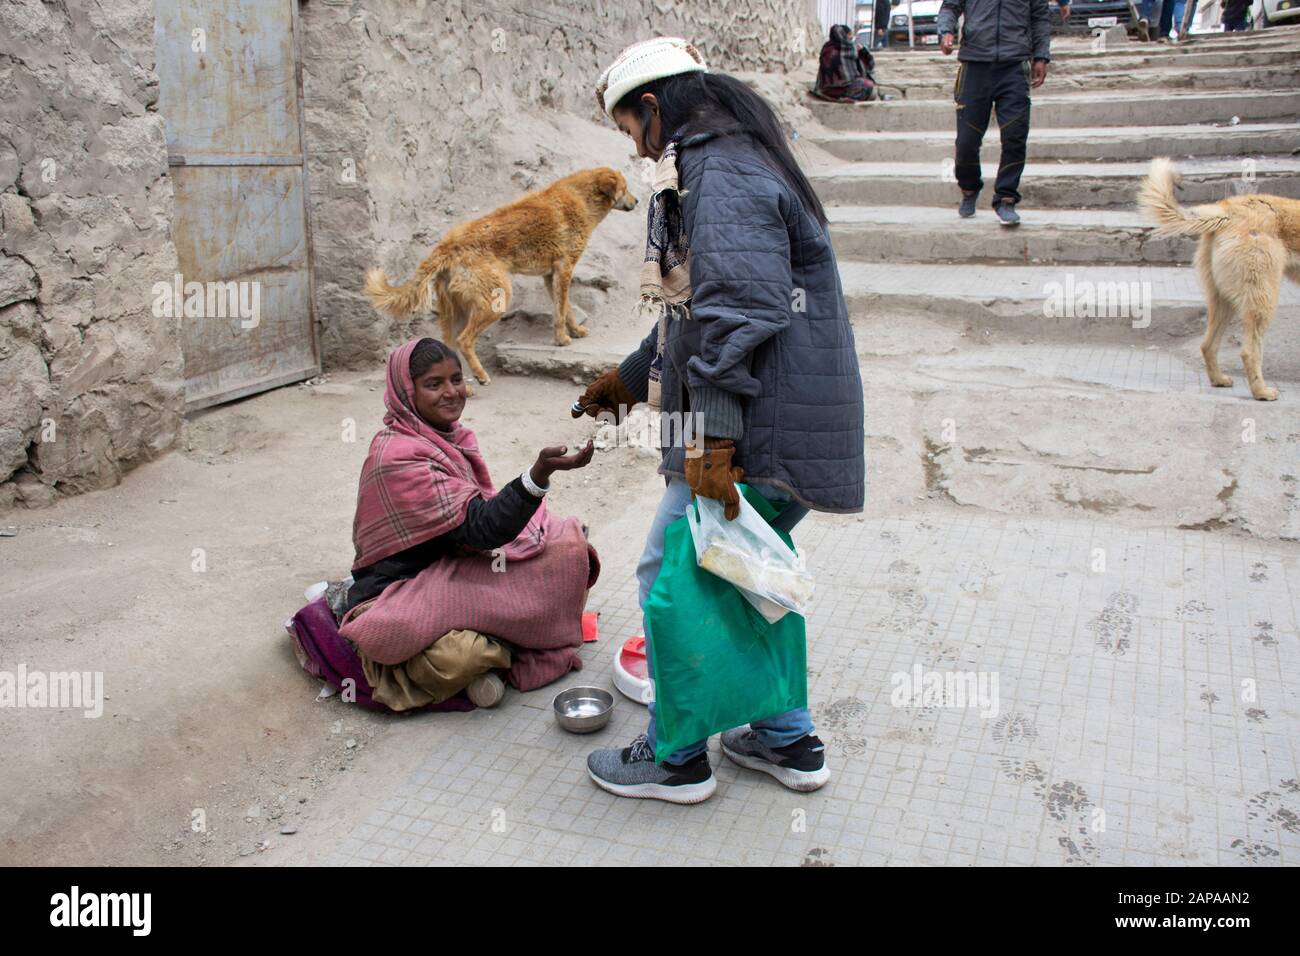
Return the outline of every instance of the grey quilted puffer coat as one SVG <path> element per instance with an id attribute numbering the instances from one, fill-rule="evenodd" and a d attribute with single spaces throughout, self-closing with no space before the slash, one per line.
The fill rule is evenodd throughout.
<path id="1" fill-rule="evenodd" d="M 965 62 L 1020 62 L 1031 59 L 1050 60 L 1050 25 L 1048 0 L 944 0 L 937 18 L 937 34 L 956 33 L 958 18 L 963 18 L 958 59 Z"/>
<path id="2" fill-rule="evenodd" d="M 662 374 L 662 414 L 699 412 L 705 436 L 737 439 L 733 462 L 743 468 L 746 483 L 778 487 L 812 510 L 847 514 L 864 510 L 865 480 L 863 391 L 854 339 L 830 238 L 793 189 L 745 137 L 698 134 L 679 145 L 678 164 L 684 224 L 688 236 L 691 285 L 690 320 L 668 320 Z M 619 366 L 620 377 L 637 399 L 645 401 L 649 368 L 656 351 L 657 330 L 652 330 L 640 347 Z M 684 447 L 664 428 L 661 475 L 684 476 Z"/>

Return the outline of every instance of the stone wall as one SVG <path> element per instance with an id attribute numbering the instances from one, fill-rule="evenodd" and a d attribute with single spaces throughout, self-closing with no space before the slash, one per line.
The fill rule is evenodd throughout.
<path id="1" fill-rule="evenodd" d="M 821 42 L 808 0 L 445 0 L 302 0 L 300 11 L 318 312 L 327 367 L 374 363 L 420 322 L 402 326 L 377 315 L 359 293 L 363 271 L 377 262 L 403 281 L 444 229 L 580 167 L 612 164 L 634 177 L 641 168 L 628 142 L 598 109 L 591 90 L 600 71 L 627 42 L 670 33 L 692 38 L 711 64 L 728 71 L 785 69 L 800 63 Z M 0 5 L 0 506 L 45 504 L 57 494 L 115 485 L 124 470 L 173 446 L 183 428 L 183 365 L 177 321 L 152 317 L 150 289 L 178 271 L 171 231 L 173 203 L 153 55 L 153 0 L 1 0 Z M 580 311 L 602 310 L 628 296 L 643 239 L 642 215 L 614 215 L 593 240 L 575 279 L 573 298 Z M 517 290 L 517 304 L 546 313 L 538 279 Z"/>
<path id="2" fill-rule="evenodd" d="M 172 446 L 181 428 L 183 402 L 179 337 L 176 322 L 155 320 L 149 307 L 152 282 L 177 270 L 171 237 L 172 199 L 162 120 L 153 109 L 159 92 L 153 69 L 153 0 L 8 0 L 0 6 L 0 506 L 45 504 L 56 494 L 116 484 L 123 470 Z"/>

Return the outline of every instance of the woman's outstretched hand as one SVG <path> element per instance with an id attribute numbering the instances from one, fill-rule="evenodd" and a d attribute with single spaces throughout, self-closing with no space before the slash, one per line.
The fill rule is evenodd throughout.
<path id="1" fill-rule="evenodd" d="M 548 486 L 551 473 L 556 471 L 582 468 L 590 462 L 594 453 L 594 440 L 590 439 L 581 450 L 566 456 L 567 446 L 551 446 L 542 449 L 530 472 L 531 479 L 540 486 Z"/>

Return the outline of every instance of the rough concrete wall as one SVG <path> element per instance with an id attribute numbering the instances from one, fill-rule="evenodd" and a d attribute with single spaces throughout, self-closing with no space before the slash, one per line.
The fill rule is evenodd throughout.
<path id="1" fill-rule="evenodd" d="M 790 69 L 802 65 L 821 42 L 808 0 L 591 0 L 580 4 L 563 0 L 313 0 L 299 8 L 304 30 L 305 94 L 319 312 L 325 361 L 332 366 L 371 362 L 413 330 L 378 316 L 359 292 L 363 270 L 377 262 L 402 281 L 449 225 L 481 214 L 524 191 L 584 167 L 607 163 L 632 174 L 636 163 L 626 139 L 603 136 L 614 128 L 596 105 L 593 89 L 599 73 L 626 44 L 660 34 L 691 38 L 712 66 L 729 71 Z M 635 275 L 634 235 L 644 229 L 619 222 L 620 248 L 602 250 L 595 240 L 578 274 L 574 300 L 588 310 L 605 307 L 608 290 Z M 578 120 L 561 138 L 546 118 L 561 111 Z"/>
<path id="2" fill-rule="evenodd" d="M 170 447 L 180 430 L 183 404 L 179 335 L 176 323 L 151 316 L 152 283 L 177 271 L 170 233 L 173 206 L 162 120 L 153 109 L 159 90 L 153 70 L 153 0 L 6 0 L 0 7 L 0 505 L 47 503 L 57 491 L 80 491 L 115 484 L 124 468 Z"/>

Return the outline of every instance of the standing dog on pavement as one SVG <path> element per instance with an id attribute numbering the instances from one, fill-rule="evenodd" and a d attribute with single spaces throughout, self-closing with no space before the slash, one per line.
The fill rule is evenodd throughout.
<path id="1" fill-rule="evenodd" d="M 1155 158 L 1138 194 L 1139 206 L 1158 223 L 1155 235 L 1200 236 L 1195 262 L 1206 297 L 1208 323 L 1201 350 L 1210 381 L 1214 386 L 1229 387 L 1233 380 L 1221 372 L 1217 358 L 1218 345 L 1226 325 L 1235 314 L 1243 323 L 1243 347 L 1241 356 L 1252 395 L 1256 400 L 1276 400 L 1279 390 L 1266 386 L 1262 370 L 1262 339 L 1276 310 L 1283 276 L 1300 284 L 1300 200 L 1261 194 L 1235 196 L 1189 209 L 1179 206 L 1173 193 L 1178 179 L 1169 158 Z"/>
<path id="2" fill-rule="evenodd" d="M 364 287 L 377 309 L 398 319 L 428 307 L 432 291 L 436 295 L 443 342 L 455 342 L 480 384 L 491 383 L 475 352 L 475 339 L 507 310 L 512 297 L 511 274 L 542 275 L 553 300 L 555 345 L 568 346 L 572 336 L 584 337 L 588 330 L 574 320 L 568 296 L 573 271 L 593 231 L 611 209 L 632 210 L 636 204 L 623 176 L 612 168 L 602 167 L 576 172 L 541 190 L 531 192 L 481 218 L 450 228 L 418 268 L 415 277 L 404 285 L 391 287 L 382 268 L 370 269 Z M 465 328 L 453 339 L 454 331 L 463 319 Z"/>

